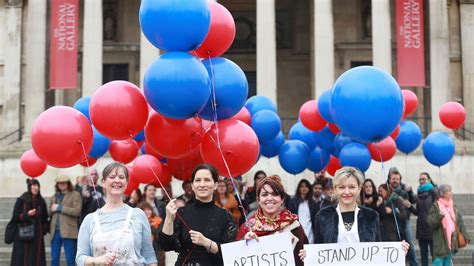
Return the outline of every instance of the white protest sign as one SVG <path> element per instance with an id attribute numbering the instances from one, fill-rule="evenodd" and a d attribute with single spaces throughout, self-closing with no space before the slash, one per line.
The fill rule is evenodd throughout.
<path id="1" fill-rule="evenodd" d="M 359 243 L 348 243 L 326 244 L 318 244 L 304 245 L 304 250 L 306 250 L 306 257 L 304 260 L 304 265 L 353 265 L 394 265 L 405 266 L 405 254 L 402 248 L 401 242 L 361 242 Z"/>
<path id="2" fill-rule="evenodd" d="M 265 266 L 295 265 L 293 250 L 290 233 L 286 232 L 287 233 L 280 233 L 262 237 L 259 237 L 259 241 L 254 240 L 246 241 L 244 240 L 221 245 L 224 265 L 239 266 L 248 266 L 267 265 Z"/>

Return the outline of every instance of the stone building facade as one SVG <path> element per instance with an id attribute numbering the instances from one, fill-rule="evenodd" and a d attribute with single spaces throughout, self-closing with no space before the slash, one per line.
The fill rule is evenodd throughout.
<path id="1" fill-rule="evenodd" d="M 264 95 L 276 102 L 286 132 L 296 120 L 299 108 L 305 101 L 315 98 L 332 85 L 340 74 L 352 67 L 362 65 L 374 65 L 396 75 L 395 1 L 385 0 L 219 0 L 234 16 L 237 29 L 236 38 L 231 48 L 224 56 L 240 65 L 246 74 L 249 82 L 250 94 Z M 72 105 L 79 97 L 92 95 L 96 88 L 109 80 L 124 79 L 140 85 L 145 68 L 161 53 L 141 35 L 138 20 L 139 0 L 80 0 L 79 25 L 78 88 L 74 90 L 48 90 L 50 0 L 0 0 L 0 140 L 0 180 L 0 196 L 17 194 L 25 188 L 14 183 L 19 178 L 24 178 L 19 166 L 19 156 L 30 147 L 30 132 L 37 115 L 53 105 Z M 452 162 L 444 168 L 445 174 L 458 176 L 455 187 L 464 193 L 474 193 L 471 179 L 474 169 L 474 0 L 431 0 L 424 2 L 425 55 L 426 87 L 408 88 L 415 92 L 419 100 L 418 110 L 410 119 L 416 121 L 425 135 L 434 130 L 445 130 L 438 120 L 438 110 L 443 103 L 452 100 L 462 102 L 468 114 L 464 129 L 451 133 L 456 139 L 457 152 Z M 419 150 L 409 158 L 414 165 L 406 168 L 415 185 L 418 173 L 427 169 L 436 170 L 425 161 Z M 59 170 L 73 174 L 84 170 L 78 167 L 62 170 L 49 168 L 43 180 L 50 180 Z M 256 167 L 266 168 L 270 171 L 283 171 L 273 160 L 259 162 Z M 368 172 L 380 174 L 380 166 L 373 164 Z M 404 164 L 405 157 L 397 154 L 396 164 Z M 286 181 L 290 188 L 297 181 Z M 308 172 L 300 176 L 310 176 Z"/>

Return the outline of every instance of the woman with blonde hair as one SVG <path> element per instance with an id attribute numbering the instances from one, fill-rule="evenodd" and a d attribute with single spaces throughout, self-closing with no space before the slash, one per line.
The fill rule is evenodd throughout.
<path id="1" fill-rule="evenodd" d="M 380 221 L 378 213 L 372 209 L 364 206 L 360 206 L 356 203 L 359 198 L 364 176 L 357 168 L 347 166 L 338 170 L 333 179 L 333 184 L 338 201 L 337 205 L 324 207 L 320 210 L 316 216 L 316 224 L 313 230 L 314 234 L 315 244 L 370 242 L 377 242 L 381 241 L 380 230 Z M 402 247 L 406 253 L 409 247 L 408 243 L 402 240 Z M 306 257 L 306 251 L 300 250 L 300 257 Z"/>

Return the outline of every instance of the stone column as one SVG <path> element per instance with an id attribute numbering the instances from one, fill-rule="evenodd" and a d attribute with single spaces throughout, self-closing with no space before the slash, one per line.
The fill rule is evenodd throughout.
<path id="1" fill-rule="evenodd" d="M 442 105 L 451 99 L 450 86 L 450 64 L 449 41 L 448 9 L 446 0 L 429 0 L 430 50 L 430 67 L 431 73 L 430 77 L 431 95 L 431 120 L 432 122 L 431 131 L 447 130 L 440 121 L 438 113 Z"/>
<path id="2" fill-rule="evenodd" d="M 102 2 L 101 0 L 85 0 L 84 3 L 83 52 L 82 75 L 82 96 L 91 96 L 98 87 L 102 85 L 103 59 L 103 25 Z"/>
<path id="3" fill-rule="evenodd" d="M 152 45 L 146 38 L 142 32 L 140 36 L 140 86 L 143 90 L 143 81 L 144 75 L 149 65 L 157 59 L 160 54 L 160 50 Z"/>
<path id="4" fill-rule="evenodd" d="M 374 66 L 384 70 L 392 75 L 392 60 L 391 37 L 391 27 L 390 4 L 390 0 L 372 0 L 372 40 L 373 62 Z"/>
<path id="5" fill-rule="evenodd" d="M 321 95 L 323 91 L 331 88 L 335 80 L 334 40 L 333 12 L 332 5 L 332 0 L 317 0 L 312 3 L 313 11 L 313 23 L 312 46 L 311 50 L 312 54 L 312 96 L 317 99 Z"/>
<path id="6" fill-rule="evenodd" d="M 24 130 L 23 141 L 30 142 L 31 130 L 34 122 L 39 115 L 44 111 L 45 105 L 46 75 L 46 39 L 47 33 L 46 29 L 47 25 L 47 0 L 36 0 L 34 1 L 29 1 L 27 7 L 28 11 L 27 34 L 28 38 L 25 46 L 26 76 L 24 90 L 25 111 L 24 118 Z"/>
<path id="7" fill-rule="evenodd" d="M 257 3 L 257 21 L 256 25 L 257 31 L 257 58 L 256 62 L 257 68 L 257 95 L 265 96 L 271 99 L 277 105 L 277 82 L 276 47 L 275 0 L 259 0 Z"/>
<path id="8" fill-rule="evenodd" d="M 474 0 L 460 0 L 460 14 L 461 36 L 462 60 L 463 93 L 463 103 L 467 114 L 465 127 L 470 131 L 474 131 L 474 51 L 472 46 L 474 43 Z"/>
<path id="9" fill-rule="evenodd" d="M 3 105 L 3 130 L 0 136 L 2 137 L 11 134 L 13 134 L 4 140 L 6 144 L 19 139 L 19 130 L 17 133 L 13 133 L 20 129 L 20 95 L 21 73 L 21 55 L 22 33 L 22 0 L 7 0 L 5 4 L 5 25 L 1 25 L 5 28 L 5 36 L 3 36 L 4 44 L 4 69 L 3 78 L 4 82 Z"/>

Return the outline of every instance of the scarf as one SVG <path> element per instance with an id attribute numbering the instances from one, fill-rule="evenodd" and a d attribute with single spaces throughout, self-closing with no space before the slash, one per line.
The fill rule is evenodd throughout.
<path id="1" fill-rule="evenodd" d="M 259 208 L 253 218 L 249 221 L 249 225 L 252 231 L 256 233 L 258 236 L 262 236 L 272 234 L 281 231 L 294 222 L 298 220 L 298 216 L 285 209 L 280 211 L 275 219 L 271 219 L 265 216 L 261 208 Z"/>
<path id="2" fill-rule="evenodd" d="M 418 193 L 422 193 L 424 192 L 431 191 L 434 187 L 432 183 L 430 182 L 429 182 L 425 183 L 425 184 L 418 187 Z"/>
<path id="3" fill-rule="evenodd" d="M 448 200 L 444 199 L 445 198 L 441 198 L 439 199 L 438 200 L 438 204 L 440 212 L 444 212 L 444 216 L 442 219 L 442 223 L 445 233 L 448 244 L 448 248 L 451 249 L 452 234 L 454 233 L 455 229 L 455 224 L 456 218 L 455 216 L 453 200 L 452 199 Z"/>

